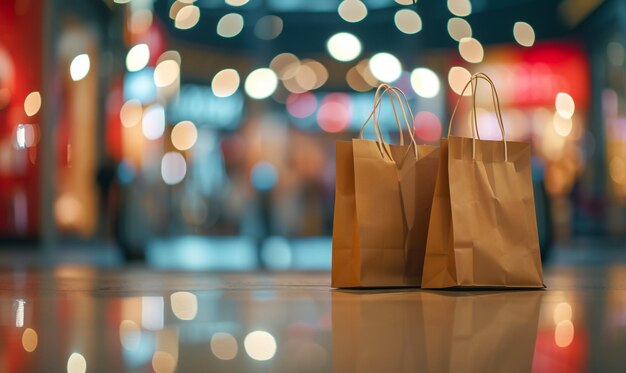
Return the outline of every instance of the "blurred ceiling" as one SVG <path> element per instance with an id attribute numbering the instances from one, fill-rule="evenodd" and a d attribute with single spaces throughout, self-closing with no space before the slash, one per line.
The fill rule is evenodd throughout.
<path id="1" fill-rule="evenodd" d="M 277 53 L 287 51 L 302 56 L 313 55 L 325 52 L 325 44 L 329 37 L 338 32 L 344 31 L 352 33 L 362 40 L 364 55 L 382 51 L 391 51 L 400 56 L 404 53 L 413 55 L 423 49 L 454 48 L 459 44 L 448 35 L 447 22 L 453 16 L 444 0 L 420 0 L 414 5 L 401 5 L 392 0 L 362 0 L 368 9 L 368 14 L 362 21 L 355 23 L 345 22 L 336 11 L 341 0 L 251 0 L 243 6 L 235 7 L 227 5 L 224 0 L 197 0 L 194 4 L 200 8 L 200 20 L 192 29 L 178 30 L 169 15 L 171 6 L 176 0 L 155 0 L 155 10 L 171 37 L 183 41 L 201 44 L 214 49 L 243 52 L 270 58 Z M 601 4 L 603 0 L 472 0 L 472 14 L 464 18 L 471 24 L 474 37 L 484 44 L 510 43 L 514 42 L 512 30 L 515 22 L 524 21 L 533 26 L 538 40 L 560 38 L 570 34 L 579 21 Z M 421 17 L 424 26 L 419 33 L 410 35 L 401 32 L 394 26 L 394 13 L 402 8 L 415 9 Z M 277 38 L 268 41 L 259 39 L 254 32 L 256 22 L 265 15 L 277 15 L 283 20 L 283 31 Z M 216 26 L 220 18 L 228 13 L 240 13 L 244 19 L 244 31 L 232 38 L 223 38 L 216 33 Z"/>

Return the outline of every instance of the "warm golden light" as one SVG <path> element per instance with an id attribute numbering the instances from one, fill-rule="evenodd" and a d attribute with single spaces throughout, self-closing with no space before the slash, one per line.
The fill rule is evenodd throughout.
<path id="1" fill-rule="evenodd" d="M 176 13 L 175 22 L 175 27 L 179 29 L 184 30 L 189 29 L 193 27 L 199 22 L 200 16 L 200 10 L 198 6 L 192 5 L 188 5 L 183 7 Z"/>
<path id="2" fill-rule="evenodd" d="M 88 74 L 90 70 L 90 57 L 86 54 L 80 54 L 73 59 L 70 65 L 70 75 L 73 81 L 79 81 L 85 78 Z"/>
<path id="3" fill-rule="evenodd" d="M 573 99 L 568 93 L 561 92 L 556 95 L 555 106 L 557 111 L 559 115 L 565 118 L 571 118 L 575 111 L 575 103 Z"/>
<path id="4" fill-rule="evenodd" d="M 355 66 L 357 70 L 366 83 L 372 87 L 376 87 L 381 82 L 372 74 L 369 64 L 369 59 L 363 59 Z"/>
<path id="5" fill-rule="evenodd" d="M 553 118 L 553 125 L 556 132 L 558 134 L 561 136 L 566 137 L 572 132 L 573 125 L 572 118 L 564 118 L 556 112 Z"/>
<path id="6" fill-rule="evenodd" d="M 461 41 L 464 38 L 468 38 L 472 37 L 472 30 L 471 26 L 465 19 L 461 18 L 453 17 L 448 20 L 447 27 L 448 32 L 451 38 L 457 41 Z"/>
<path id="7" fill-rule="evenodd" d="M 231 360 L 235 358 L 238 352 L 238 345 L 237 341 L 231 334 L 222 332 L 214 333 L 211 339 L 210 344 L 211 350 L 216 357 L 221 360 Z"/>
<path id="8" fill-rule="evenodd" d="M 334 59 L 344 62 L 352 61 L 359 56 L 362 50 L 362 46 L 360 40 L 352 34 L 345 32 L 341 32 L 334 35 L 327 41 L 326 46 L 329 53 Z"/>
<path id="9" fill-rule="evenodd" d="M 38 91 L 34 91 L 29 93 L 25 99 L 24 104 L 24 110 L 27 116 L 31 117 L 37 114 L 40 110 L 42 101 L 41 100 L 41 96 Z"/>
<path id="10" fill-rule="evenodd" d="M 187 292 L 176 292 L 170 295 L 172 311 L 177 318 L 181 320 L 193 320 L 196 316 L 198 310 L 197 297 L 193 293 Z"/>
<path id="11" fill-rule="evenodd" d="M 248 0 L 225 0 L 225 3 L 231 6 L 238 7 L 238 6 L 242 6 L 248 3 L 250 1 Z"/>
<path id="12" fill-rule="evenodd" d="M 281 80 L 289 79 L 294 77 L 296 73 L 300 63 L 298 57 L 293 54 L 289 53 L 281 53 L 274 57 L 270 63 L 270 67 L 277 75 Z"/>
<path id="13" fill-rule="evenodd" d="M 525 22 L 515 22 L 513 30 L 514 37 L 517 43 L 521 45 L 526 47 L 530 47 L 534 44 L 535 40 L 535 33 L 533 27 L 529 24 Z"/>
<path id="14" fill-rule="evenodd" d="M 402 66 L 399 60 L 393 54 L 382 52 L 384 53 L 378 53 L 371 57 L 369 61 L 369 67 L 373 75 L 379 80 L 386 83 L 390 83 L 395 81 L 401 76 L 402 70 Z"/>
<path id="15" fill-rule="evenodd" d="M 412 71 L 410 78 L 411 85 L 414 91 L 420 96 L 426 98 L 430 98 L 435 97 L 439 93 L 440 89 L 440 81 L 438 77 L 435 72 L 429 69 L 425 68 L 418 68 Z"/>
<path id="16" fill-rule="evenodd" d="M 609 172 L 611 179 L 615 182 L 619 184 L 624 184 L 626 180 L 626 162 L 621 158 L 616 156 L 611 159 L 609 166 Z"/>
<path id="17" fill-rule="evenodd" d="M 553 320 L 556 326 L 557 325 L 563 321 L 570 320 L 571 322 L 572 316 L 572 308 L 570 304 L 566 302 L 560 302 L 555 308 L 553 315 Z"/>
<path id="18" fill-rule="evenodd" d="M 341 18 L 346 21 L 351 23 L 355 23 L 361 21 L 366 17 L 368 13 L 367 8 L 363 2 L 359 0 L 344 0 L 339 4 L 338 8 L 338 12 Z"/>
<path id="19" fill-rule="evenodd" d="M 67 227 L 75 225 L 80 217 L 82 212 L 82 207 L 78 199 L 72 195 L 67 193 L 58 197 L 55 203 L 54 210 L 55 215 L 55 219 L 60 226 Z"/>
<path id="20" fill-rule="evenodd" d="M 156 373 L 171 373 L 175 372 L 177 363 L 176 359 L 170 353 L 163 351 L 157 351 L 153 354 L 152 361 L 152 366 L 155 372 Z"/>
<path id="21" fill-rule="evenodd" d="M 470 37 L 461 39 L 459 46 L 459 51 L 462 58 L 468 62 L 473 63 L 478 63 L 482 62 L 484 55 L 484 51 L 482 46 L 480 42 L 475 39 Z"/>
<path id="22" fill-rule="evenodd" d="M 150 51 L 148 45 L 144 43 L 140 44 L 137 44 L 128 51 L 126 59 L 126 64 L 127 70 L 131 72 L 138 71 L 146 67 L 149 61 L 150 57 Z"/>
<path id="23" fill-rule="evenodd" d="M 176 82 L 179 78 L 180 70 L 180 66 L 178 62 L 170 59 L 168 59 L 160 62 L 156 67 L 154 71 L 154 81 L 156 86 L 161 88 L 169 86 Z"/>
<path id="24" fill-rule="evenodd" d="M 124 349 L 129 350 L 135 350 L 139 347 L 141 340 L 141 330 L 139 326 L 134 321 L 130 320 L 123 320 L 120 324 L 119 331 L 120 337 L 120 341 Z"/>
<path id="25" fill-rule="evenodd" d="M 238 88 L 240 84 L 240 79 L 239 75 L 237 71 L 233 69 L 224 69 L 219 72 L 213 77 L 211 85 L 212 90 L 214 95 L 218 97 L 228 97 L 234 94 Z"/>
<path id="26" fill-rule="evenodd" d="M 23 333 L 22 336 L 22 345 L 25 351 L 29 352 L 33 352 L 37 348 L 38 342 L 38 336 L 34 329 L 28 328 L 26 328 Z"/>
<path id="27" fill-rule="evenodd" d="M 470 0 L 447 0 L 447 6 L 450 12 L 455 15 L 459 17 L 464 17 L 470 15 L 472 11 L 472 6 Z"/>
<path id="28" fill-rule="evenodd" d="M 240 14 L 236 13 L 230 13 L 225 15 L 218 21 L 217 28 L 217 34 L 225 38 L 229 38 L 233 37 L 237 35 L 242 31 L 244 24 L 244 19 Z"/>
<path id="29" fill-rule="evenodd" d="M 87 367 L 86 359 L 80 353 L 72 353 L 68 360 L 67 365 L 67 373 L 83 373 L 86 371 Z"/>
<path id="30" fill-rule="evenodd" d="M 396 27 L 402 32 L 406 34 L 413 34 L 417 33 L 422 30 L 422 22 L 421 18 L 418 13 L 412 10 L 408 9 L 400 9 L 395 13 L 394 20 Z"/>
<path id="31" fill-rule="evenodd" d="M 138 34 L 142 34 L 147 32 L 151 26 L 153 22 L 153 14 L 151 10 L 147 9 L 140 9 L 132 11 L 129 21 L 130 22 L 129 27 L 131 33 Z"/>
<path id="32" fill-rule="evenodd" d="M 316 80 L 311 89 L 317 89 L 324 85 L 328 79 L 329 75 L 327 70 L 323 64 L 315 60 L 310 59 L 306 59 L 301 61 L 301 65 L 307 67 L 311 69 L 315 75 Z"/>
<path id="33" fill-rule="evenodd" d="M 555 344 L 559 347 L 564 348 L 570 346 L 574 338 L 574 327 L 573 323 L 569 320 L 565 320 L 560 322 L 556 326 L 554 336 L 555 340 Z"/>
<path id="34" fill-rule="evenodd" d="M 302 64 L 299 68 L 297 73 L 295 77 L 295 80 L 299 87 L 306 91 L 313 89 L 316 83 L 317 79 L 315 72 L 312 68 L 306 65 Z"/>
<path id="35" fill-rule="evenodd" d="M 454 66 L 449 70 L 448 77 L 448 82 L 450 87 L 456 94 L 460 95 L 464 88 L 466 84 L 470 81 L 471 77 L 471 73 L 466 69 L 462 67 L 458 66 Z M 471 89 L 467 89 L 464 94 L 466 96 L 471 96 Z"/>
<path id="36" fill-rule="evenodd" d="M 358 71 L 356 66 L 349 69 L 346 75 L 346 80 L 349 86 L 354 90 L 360 92 L 365 92 L 371 90 L 372 88 L 364 79 Z"/>
<path id="37" fill-rule="evenodd" d="M 123 103 L 120 113 L 120 119 L 123 126 L 127 128 L 130 128 L 140 123 L 142 119 L 143 115 L 143 111 L 142 104 L 137 100 L 132 99 Z"/>
<path id="38" fill-rule="evenodd" d="M 172 4 L 169 11 L 169 16 L 172 20 L 176 20 L 177 15 L 180 10 L 188 5 L 188 4 L 180 0 L 175 0 Z"/>
<path id="39" fill-rule="evenodd" d="M 275 339 L 270 333 L 263 331 L 254 331 L 247 335 L 244 340 L 244 346 L 247 353 L 253 360 L 264 361 L 272 359 L 276 353 L 277 347 Z"/>
<path id="40" fill-rule="evenodd" d="M 251 72 L 245 80 L 244 87 L 245 92 L 253 99 L 263 99 L 268 97 L 273 94 L 277 87 L 278 81 L 276 74 L 270 68 L 260 68 Z"/>

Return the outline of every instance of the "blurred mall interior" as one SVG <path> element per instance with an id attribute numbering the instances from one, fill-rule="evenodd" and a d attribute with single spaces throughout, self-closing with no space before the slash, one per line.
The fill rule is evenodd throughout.
<path id="1" fill-rule="evenodd" d="M 624 371 L 626 334 L 626 0 L 0 0 L 0 339 L 0 371 L 156 371 L 416 371 L 537 372 Z M 412 109 L 414 134 L 417 142 L 436 145 L 447 133 L 452 110 L 466 82 L 476 71 L 488 74 L 498 87 L 508 140 L 531 142 L 533 187 L 547 292 L 345 292 L 329 290 L 335 183 L 335 141 L 355 138 L 372 109 L 375 89 L 381 82 L 399 86 L 407 95 Z M 483 139 L 501 139 L 488 88 L 480 86 L 475 113 Z M 380 125 L 388 142 L 401 138 L 391 108 L 381 108 Z M 471 100 L 465 97 L 456 120 L 462 124 L 472 121 Z M 469 126 L 460 125 L 452 133 L 469 136 Z M 373 128 L 366 127 L 365 137 L 374 138 Z"/>

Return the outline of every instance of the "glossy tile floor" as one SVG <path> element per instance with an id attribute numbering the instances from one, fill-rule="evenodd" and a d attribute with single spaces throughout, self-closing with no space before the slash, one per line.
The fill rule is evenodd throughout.
<path id="1" fill-rule="evenodd" d="M 327 372 L 583 372 L 626 372 L 626 263 L 608 261 L 591 266 L 569 265 L 552 266 L 546 270 L 547 291 L 343 291 L 329 290 L 329 273 L 235 274 L 218 274 L 153 271 L 141 268 L 109 269 L 67 265 L 48 270 L 3 269 L 0 273 L 0 371 L 5 372 L 153 372 Z"/>

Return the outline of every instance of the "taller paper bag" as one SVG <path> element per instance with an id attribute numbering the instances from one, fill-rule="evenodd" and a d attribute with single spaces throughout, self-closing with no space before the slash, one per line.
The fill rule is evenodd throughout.
<path id="1" fill-rule="evenodd" d="M 332 287 L 338 288 L 357 287 L 383 287 L 420 286 L 427 230 L 437 165 L 438 147 L 416 144 L 410 129 L 411 145 L 404 145 L 401 136 L 401 145 L 390 145 L 384 142 L 374 114 L 374 124 L 377 141 L 359 138 L 351 141 L 338 141 L 336 145 L 336 185 L 332 253 Z M 407 126 L 411 129 L 400 96 L 402 91 L 382 85 L 385 90 L 380 98 L 375 98 L 374 113 L 385 93 L 389 95 L 395 113 L 394 97 L 398 100 Z"/>
<path id="2" fill-rule="evenodd" d="M 482 140 L 478 137 L 476 117 L 472 126 L 472 138 L 449 136 L 441 141 L 439 168 L 433 200 L 424 264 L 422 288 L 470 287 L 493 287 L 538 288 L 543 287 L 542 271 L 531 177 L 531 146 L 526 143 L 507 141 L 495 85 L 486 75 L 479 73 L 472 76 L 463 91 L 481 79 L 491 84 L 494 105 L 502 137 L 501 141 Z"/>

